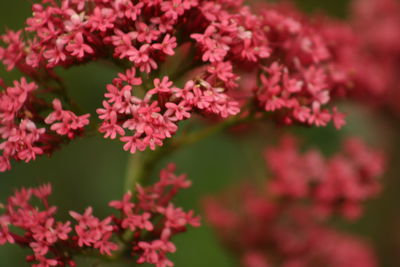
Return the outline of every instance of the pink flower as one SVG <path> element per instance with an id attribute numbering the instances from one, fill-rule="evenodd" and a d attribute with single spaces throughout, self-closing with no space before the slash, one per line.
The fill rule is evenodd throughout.
<path id="1" fill-rule="evenodd" d="M 111 237 L 112 233 L 110 232 L 106 234 L 105 234 L 100 241 L 96 241 L 96 242 L 94 245 L 95 248 L 99 249 L 101 254 L 110 256 L 112 255 L 112 251 L 116 251 L 119 248 L 117 244 L 112 242 L 108 241 Z"/>
<path id="2" fill-rule="evenodd" d="M 82 33 L 77 33 L 74 37 L 68 44 L 66 47 L 66 50 L 70 52 L 72 56 L 75 56 L 79 58 L 83 58 L 86 52 L 88 54 L 92 54 L 95 52 L 94 51 L 89 45 L 85 44 Z"/>
<path id="3" fill-rule="evenodd" d="M 170 79 L 166 76 L 161 79 L 161 80 L 157 78 L 155 79 L 154 80 L 154 89 L 149 91 L 150 92 L 154 93 L 152 94 L 159 93 L 167 93 L 171 92 L 171 87 L 173 86 L 173 82 L 168 80 Z"/>
<path id="4" fill-rule="evenodd" d="M 149 213 L 145 213 L 141 215 L 127 214 L 127 218 L 123 219 L 121 226 L 125 229 L 128 229 L 134 232 L 137 228 L 142 229 L 144 229 L 148 231 L 152 231 L 154 228 L 153 224 L 150 222 L 151 214 Z"/>
<path id="5" fill-rule="evenodd" d="M 4 245 L 4 244 L 8 243 L 12 244 L 16 242 L 10 233 L 7 225 L 6 218 L 4 217 L 0 217 L 0 245 Z"/>
<path id="6" fill-rule="evenodd" d="M 63 265 L 76 266 L 71 256 L 83 254 L 89 249 L 110 256 L 121 247 L 113 240 L 119 239 L 127 233 L 135 237 L 135 241 L 127 243 L 138 257 L 138 262 L 146 262 L 156 264 L 160 266 L 173 266 L 172 262 L 166 257 L 167 253 L 174 253 L 176 249 L 174 244 L 170 240 L 172 236 L 186 230 L 186 225 L 199 226 L 199 217 L 194 217 L 192 211 L 185 212 L 180 208 L 175 208 L 171 202 L 172 197 L 181 189 L 189 186 L 191 182 L 184 180 L 187 176 L 174 174 L 175 167 L 170 164 L 167 169 L 160 171 L 160 181 L 152 186 L 138 189 L 137 198 L 128 192 L 123 197 L 122 201 L 110 201 L 109 206 L 121 211 L 119 215 L 111 214 L 103 219 L 94 216 L 92 207 L 86 208 L 83 214 L 72 211 L 68 212 L 77 223 L 56 221 L 54 217 L 57 208 L 50 205 L 47 198 L 51 195 L 51 185 L 45 185 L 35 188 L 23 188 L 17 191 L 10 197 L 5 205 L 0 204 L 0 245 L 15 243 L 22 247 L 28 247 L 34 254 L 27 257 L 27 261 L 32 263 L 32 266 L 59 266 Z M 170 227 L 180 228 L 172 232 Z M 169 212 L 159 212 L 169 208 Z"/>
<path id="7" fill-rule="evenodd" d="M 47 197 L 51 195 L 52 191 L 52 187 L 51 184 L 45 184 L 43 185 L 38 187 L 33 190 L 33 193 L 37 198 L 42 199 L 47 199 Z"/>
<path id="8" fill-rule="evenodd" d="M 163 43 L 157 43 L 152 45 L 153 48 L 157 50 L 161 50 L 164 54 L 169 55 L 171 56 L 175 54 L 174 50 L 177 46 L 176 39 L 175 37 L 171 37 L 168 33 L 164 38 L 162 42 Z"/>
<path id="9" fill-rule="evenodd" d="M 90 114 L 86 114 L 81 116 L 76 116 L 72 111 L 64 110 L 62 109 L 62 105 L 60 100 L 54 98 L 53 103 L 54 112 L 50 113 L 45 120 L 46 123 L 51 125 L 50 129 L 60 135 L 67 135 L 71 139 L 75 137 L 80 131 L 82 131 L 85 126 L 89 124 L 89 120 Z"/>
<path id="10" fill-rule="evenodd" d="M 168 228 L 172 228 L 179 229 L 184 226 L 188 224 L 190 224 L 194 226 L 198 226 L 200 225 L 198 217 L 192 217 L 192 213 L 191 212 L 187 213 L 183 212 L 183 210 L 179 208 L 175 208 L 171 203 L 167 208 L 161 208 L 160 207 L 159 212 L 165 215 L 167 220 L 166 223 L 166 227 Z"/>
<path id="11" fill-rule="evenodd" d="M 142 84 L 142 80 L 140 77 L 136 77 L 136 69 L 134 68 L 130 68 L 132 69 L 128 69 L 124 74 L 120 73 L 118 74 L 119 78 L 115 78 L 117 79 L 116 82 L 119 83 L 125 82 L 128 84 L 133 86 Z"/>
<path id="12" fill-rule="evenodd" d="M 126 215 L 130 214 L 134 205 L 131 201 L 132 195 L 132 194 L 129 190 L 123 197 L 122 201 L 111 201 L 109 204 L 109 206 L 115 208 L 115 209 L 123 211 Z"/>
<path id="13" fill-rule="evenodd" d="M 192 110 L 192 109 L 185 101 L 181 101 L 178 105 L 170 102 L 165 104 L 165 107 L 169 109 L 167 111 L 166 113 L 172 121 L 178 121 L 186 119 L 191 117 L 191 114 L 188 112 Z M 168 113 L 172 113 L 170 117 Z"/>
<path id="14" fill-rule="evenodd" d="M 333 112 L 333 120 L 334 124 L 337 129 L 341 129 L 345 124 L 345 119 L 346 115 L 343 113 L 338 112 L 336 107 L 334 107 Z"/>
<path id="15" fill-rule="evenodd" d="M 37 259 L 39 262 L 39 264 L 34 264 L 31 266 L 36 267 L 45 267 L 56 266 L 58 265 L 58 261 L 54 259 L 48 259 L 44 257 L 37 257 L 36 261 Z"/>
<path id="16" fill-rule="evenodd" d="M 314 202 L 315 210 L 322 215 L 326 216 L 337 211 L 349 218 L 358 217 L 361 213 L 361 204 L 367 199 L 372 197 L 378 193 L 381 188 L 377 179 L 383 173 L 384 159 L 380 152 L 369 149 L 359 140 L 347 140 L 344 151 L 329 159 L 324 159 L 321 154 L 316 151 L 310 151 L 303 154 L 299 153 L 297 144 L 294 139 L 290 137 L 286 137 L 281 140 L 281 144 L 275 148 L 269 148 L 266 152 L 265 156 L 266 162 L 271 170 L 273 177 L 268 184 L 270 192 L 279 196 L 283 196 L 298 199 L 310 198 Z M 368 160 L 358 163 L 359 155 Z M 363 169 L 367 166 L 371 166 L 371 162 L 377 163 L 371 168 Z M 349 154 L 348 146 L 353 148 Z"/>
<path id="17" fill-rule="evenodd" d="M 93 210 L 92 207 L 88 207 L 82 215 L 72 211 L 69 212 L 70 216 L 74 218 L 79 224 L 80 226 L 85 227 L 89 227 L 97 224 L 98 223 L 98 219 L 92 215 Z"/>
<path id="18" fill-rule="evenodd" d="M 113 10 L 114 9 L 106 8 L 102 8 L 96 7 L 93 12 L 93 15 L 89 18 L 88 23 L 87 25 L 91 28 L 91 32 L 92 31 L 98 30 L 102 32 L 106 32 L 109 28 L 110 29 L 114 28 L 114 22 L 116 18 L 116 16 Z"/>
<path id="19" fill-rule="evenodd" d="M 49 247 L 46 243 L 42 242 L 32 242 L 29 244 L 33 251 L 36 256 L 44 256 L 48 253 L 49 249 Z"/>

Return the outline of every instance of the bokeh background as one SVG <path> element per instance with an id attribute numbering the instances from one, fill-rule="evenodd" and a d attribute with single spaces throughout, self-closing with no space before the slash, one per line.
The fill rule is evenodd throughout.
<path id="1" fill-rule="evenodd" d="M 13 190 L 22 186 L 35 186 L 47 182 L 53 183 L 54 194 L 51 199 L 54 204 L 60 206 L 58 213 L 60 218 L 66 218 L 69 210 L 81 211 L 88 206 L 92 206 L 99 217 L 106 216 L 110 210 L 107 206 L 109 200 L 121 198 L 129 154 L 123 151 L 121 143 L 103 139 L 97 136 L 76 140 L 56 153 L 50 158 L 42 157 L 29 164 L 14 164 L 12 171 L 0 174 L 0 202 L 4 201 Z M 360 107 L 344 103 L 343 108 L 350 114 L 347 126 L 339 132 L 331 127 L 318 129 L 298 128 L 280 129 L 289 132 L 293 132 L 304 140 L 305 145 L 318 148 L 327 154 L 334 153 L 345 136 L 360 136 L 375 145 L 388 149 L 390 158 L 389 166 L 385 179 L 385 190 L 380 198 L 369 202 L 365 216 L 359 221 L 350 224 L 337 221 L 337 227 L 362 236 L 371 242 L 376 250 L 380 260 L 380 266 L 395 267 L 400 265 L 400 177 L 398 177 L 400 162 L 400 122 L 392 118 L 373 114 Z M 176 162 L 179 172 L 187 173 L 193 182 L 193 187 L 181 193 L 177 200 L 178 204 L 188 209 L 195 209 L 200 213 L 201 198 L 209 194 L 216 194 L 239 179 L 262 179 L 266 177 L 266 173 L 261 155 L 263 146 L 276 142 L 278 132 L 267 125 L 260 131 L 253 131 L 252 136 L 219 134 L 183 149 L 165 159 L 157 168 L 163 167 L 168 162 Z M 204 222 L 203 226 L 176 237 L 177 253 L 171 256 L 177 267 L 198 267 L 209 266 L 228 267 L 237 266 L 234 255 L 231 255 L 220 246 L 212 231 Z M 117 75 L 117 69 L 93 63 L 88 65 L 60 71 L 73 98 L 96 118 L 95 109 L 100 105 L 106 85 Z M 30 15 L 30 0 L 0 0 L 0 32 L 7 28 L 16 29 L 23 27 L 25 19 Z M 298 0 L 297 4 L 306 12 L 323 12 L 345 19 L 348 0 Z M 25 261 L 25 250 L 14 246 L 0 247 L 0 267 L 29 266 Z M 6 73 L 2 67 L 0 75 L 7 83 L 20 76 L 18 72 Z M 80 259 L 78 266 L 93 266 L 94 262 L 89 259 Z M 119 264 L 101 264 L 100 266 L 127 266 Z"/>

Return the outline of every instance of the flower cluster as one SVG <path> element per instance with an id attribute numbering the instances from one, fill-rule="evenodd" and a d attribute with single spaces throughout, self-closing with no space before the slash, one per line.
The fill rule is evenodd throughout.
<path id="1" fill-rule="evenodd" d="M 173 204 L 171 200 L 180 189 L 189 187 L 191 183 L 187 180 L 185 175 L 177 175 L 173 173 L 175 169 L 174 165 L 170 165 L 160 173 L 160 180 L 152 186 L 146 187 L 137 186 L 137 193 L 134 201 L 132 192 L 126 193 L 121 201 L 110 201 L 109 206 L 119 211 L 119 215 L 113 214 L 101 220 L 92 214 L 92 208 L 88 207 L 83 214 L 71 211 L 70 216 L 76 220 L 75 225 L 70 221 L 63 222 L 55 220 L 56 207 L 49 204 L 48 198 L 52 192 L 51 185 L 44 185 L 37 188 L 32 188 L 17 190 L 8 200 L 6 204 L 0 206 L 4 211 L 0 216 L 0 245 L 8 243 L 30 248 L 34 254 L 27 257 L 27 261 L 32 263 L 34 267 L 65 266 L 76 266 L 72 256 L 79 254 L 86 254 L 110 256 L 120 252 L 132 256 L 128 259 L 140 263 L 149 263 L 159 267 L 173 266 L 172 262 L 167 258 L 165 254 L 175 252 L 176 248 L 171 241 L 171 237 L 186 230 L 187 225 L 200 226 L 199 218 L 194 216 L 192 211 L 186 212 Z M 41 208 L 37 206 L 34 197 L 39 200 Z"/>
<path id="2" fill-rule="evenodd" d="M 243 267 L 266 267 L 271 266 L 294 267 L 328 266 L 341 267 L 349 266 L 370 267 L 377 266 L 375 257 L 370 247 L 359 239 L 338 231 L 327 225 L 331 217 L 327 215 L 337 212 L 347 218 L 353 219 L 361 214 L 361 204 L 368 198 L 376 195 L 380 188 L 377 178 L 382 172 L 383 164 L 382 155 L 365 147 L 360 141 L 352 139 L 347 142 L 343 152 L 329 159 L 325 159 L 316 151 L 310 151 L 300 155 L 294 138 L 285 137 L 279 146 L 266 150 L 266 160 L 272 176 L 263 186 L 246 183 L 219 196 L 207 198 L 204 203 L 205 211 L 209 222 L 215 229 L 223 244 L 239 255 Z"/>
<path id="3" fill-rule="evenodd" d="M 400 92 L 398 71 L 400 67 L 400 4 L 393 0 L 354 0 L 351 23 L 346 24 L 329 18 L 311 19 L 288 4 L 261 4 L 256 1 L 245 5 L 243 0 L 36 0 L 32 5 L 32 16 L 27 19 L 25 28 L 17 31 L 9 30 L 0 37 L 0 60 L 8 71 L 16 69 L 25 76 L 9 86 L 0 78 L 0 106 L 0 172 L 10 170 L 12 160 L 29 162 L 44 154 L 50 154 L 62 144 L 84 134 L 85 127 L 92 126 L 106 138 L 118 139 L 124 143 L 123 149 L 132 153 L 160 147 L 177 132 L 182 121 L 196 117 L 220 124 L 195 134 L 182 131 L 182 137 L 167 150 L 143 158 L 143 174 L 152 169 L 157 160 L 177 147 L 239 122 L 250 122 L 267 118 L 278 124 L 323 127 L 331 123 L 339 130 L 345 123 L 345 114 L 339 111 L 334 101 L 344 96 L 400 111 L 398 103 Z M 301 152 L 295 138 L 285 136 L 277 147 L 267 148 L 265 158 L 270 173 L 263 186 L 245 185 L 221 197 L 209 198 L 205 203 L 207 217 L 225 243 L 239 255 L 243 266 L 248 267 L 377 266 L 369 245 L 358 239 L 327 226 L 332 216 L 337 214 L 349 220 L 361 216 L 363 203 L 381 191 L 380 178 L 386 161 L 381 152 L 370 149 L 356 138 L 347 140 L 342 151 L 328 158 L 315 150 Z M 140 264 L 151 264 L 159 267 L 174 266 L 167 254 L 177 251 L 171 237 L 201 224 L 199 217 L 174 205 L 171 200 L 180 190 L 191 186 L 185 175 L 176 175 L 174 164 L 161 171 L 159 181 L 150 186 L 137 185 L 119 200 L 111 201 L 108 206 L 117 211 L 104 218 L 95 217 L 91 206 L 81 213 L 70 211 L 71 220 L 63 221 L 56 219 L 57 208 L 48 202 L 53 188 L 49 185 L 18 190 L 0 208 L 0 245 L 15 244 L 30 249 L 31 253 L 26 259 L 33 267 L 76 266 L 74 256 L 87 255 L 109 260 L 122 259 Z M 68 68 L 92 62 L 120 68 L 118 75 L 104 87 L 104 98 L 95 112 L 100 120 L 98 125 L 75 103 L 57 72 L 59 68 Z"/>
<path id="4" fill-rule="evenodd" d="M 102 107 L 97 111 L 101 120 L 99 130 L 107 138 L 119 138 L 125 143 L 124 149 L 133 153 L 138 150 L 152 149 L 163 144 L 163 140 L 172 136 L 178 130 L 178 122 L 191 117 L 193 113 L 215 120 L 237 115 L 251 116 L 263 112 L 272 112 L 277 122 L 286 124 L 299 123 L 309 125 L 324 126 L 332 120 L 338 129 L 344 124 L 344 114 L 338 112 L 336 107 L 327 108 L 335 94 L 337 85 L 330 70 L 335 63 L 335 58 L 330 54 L 323 34 L 301 15 L 272 6 L 265 6 L 261 12 L 254 12 L 240 1 L 232 0 L 205 1 L 195 0 L 178 0 L 160 1 L 156 0 L 136 1 L 127 0 L 109 1 L 104 0 L 50 1 L 43 0 L 33 5 L 33 16 L 27 19 L 25 30 L 9 31 L 0 38 L 5 47 L 0 47 L 0 59 L 9 71 L 16 68 L 35 81 L 44 92 L 62 95 L 64 100 L 68 98 L 64 88 L 52 88 L 51 83 L 60 84 L 61 79 L 55 73 L 55 67 L 68 67 L 93 61 L 109 62 L 124 69 L 107 87 Z M 69 112 L 61 112 L 61 105 L 58 100 L 52 103 L 56 111 L 44 122 L 53 124 L 51 129 L 60 135 L 66 135 L 72 139 L 88 121 L 88 115 L 76 116 Z M 21 109 L 29 109 L 28 103 L 21 103 Z M 43 140 L 44 145 L 53 146 L 52 142 Z M 2 164 L 2 169 L 9 169 L 8 165 Z M 47 104 L 43 98 L 41 105 Z"/>
<path id="5" fill-rule="evenodd" d="M 283 5 L 275 8 L 266 8 L 262 13 L 262 28 L 266 30 L 267 39 L 271 43 L 272 51 L 269 63 L 262 66 L 259 71 L 259 83 L 255 90 L 256 97 L 260 105 L 267 111 L 278 111 L 274 114 L 285 124 L 302 123 L 307 125 L 326 126 L 331 120 L 338 129 L 344 125 L 344 114 L 338 112 L 335 106 L 330 112 L 326 107 L 338 93 L 338 84 L 331 70 L 336 64 L 334 56 L 329 51 L 329 39 L 325 38 L 317 26 L 312 24 L 308 18 L 296 11 L 292 7 Z"/>
<path id="6" fill-rule="evenodd" d="M 357 139 L 349 139 L 345 142 L 343 151 L 338 153 L 330 158 L 325 159 L 318 150 L 311 150 L 300 154 L 298 145 L 295 138 L 288 136 L 282 138 L 279 146 L 267 149 L 265 155 L 266 163 L 271 172 L 268 184 L 268 191 L 273 195 L 293 200 L 309 199 L 320 215 L 329 215 L 335 212 L 338 212 L 349 218 L 356 218 L 361 215 L 363 202 L 369 198 L 376 196 L 380 192 L 381 186 L 379 178 L 383 173 L 385 160 L 382 153 L 368 148 L 363 142 Z"/>
<path id="7" fill-rule="evenodd" d="M 325 18 L 321 21 L 319 26 L 321 34 L 328 40 L 330 40 L 328 44 L 329 50 L 335 59 L 335 67 L 333 71 L 335 79 L 342 82 L 351 82 L 351 90 L 346 90 L 346 95 L 376 108 L 396 114 L 400 114 L 398 102 L 400 98 L 399 75 L 400 41 L 395 37 L 400 35 L 400 19 L 398 15 L 400 11 L 400 4 L 395 0 L 355 0 L 352 4 L 350 21 L 339 21 L 329 18 Z"/>
<path id="8" fill-rule="evenodd" d="M 191 113 L 196 109 L 204 113 L 211 114 L 225 118 L 231 115 L 236 115 L 239 111 L 238 104 L 234 101 L 229 100 L 228 96 L 214 88 L 207 81 L 190 81 L 186 83 L 183 89 L 174 86 L 172 81 L 166 76 L 161 79 L 157 78 L 154 79 L 154 87 L 146 92 L 144 98 L 142 99 L 132 95 L 133 86 L 138 86 L 142 84 L 142 79 L 135 76 L 135 69 L 130 69 L 124 74 L 120 74 L 119 77 L 114 79 L 113 84 L 107 85 L 107 92 L 105 96 L 108 100 L 103 102 L 103 108 L 97 110 L 99 116 L 103 121 L 100 127 L 99 131 L 105 133 L 105 138 L 115 139 L 118 135 L 123 137 L 119 138 L 125 143 L 124 149 L 133 153 L 137 150 L 142 151 L 149 147 L 154 150 L 156 145 L 162 146 L 164 139 L 172 136 L 178 129 L 177 122 L 191 117 Z M 132 131 L 132 135 L 126 134 L 126 131 Z"/>
<path id="9" fill-rule="evenodd" d="M 303 208 L 291 207 L 283 203 L 278 203 L 261 194 L 256 188 L 242 186 L 241 190 L 227 196 L 207 199 L 205 205 L 207 219 L 225 246 L 231 250 L 240 258 L 241 266 L 246 267 L 268 267 L 272 266 L 295 267 L 329 266 L 336 267 L 354 266 L 359 267 L 377 267 L 377 261 L 373 251 L 367 242 L 354 236 L 341 232 L 318 221 L 310 212 Z"/>
<path id="10" fill-rule="evenodd" d="M 387 107 L 391 111 L 399 115 L 400 111 L 398 103 L 400 99 L 400 94 L 399 77 L 398 73 L 400 66 L 400 40 L 394 36 L 399 36 L 400 32 L 400 19 L 398 15 L 400 11 L 400 5 L 399 1 L 389 0 L 380 1 L 372 0 L 366 1 L 356 1 L 353 10 L 353 21 L 354 27 L 357 37 L 361 38 L 359 51 L 356 51 L 359 58 L 361 59 L 357 74 L 357 97 L 363 99 L 367 90 L 370 104 Z M 360 30 L 368 28 L 368 32 Z"/>
<path id="11" fill-rule="evenodd" d="M 14 86 L 6 87 L 4 91 L 0 92 L 0 150 L 2 153 L 0 156 L 0 172 L 3 172 L 11 168 L 10 161 L 12 159 L 28 162 L 35 159 L 39 155 L 50 152 L 56 148 L 65 139 L 61 137 L 65 135 L 70 139 L 82 133 L 84 127 L 89 123 L 88 119 L 89 115 L 76 116 L 72 111 L 62 109 L 60 100 L 56 98 L 53 102 L 54 111 L 45 118 L 42 116 L 52 110 L 43 99 L 37 96 L 38 87 L 36 83 L 28 83 L 24 77 L 19 81 L 15 81 Z"/>

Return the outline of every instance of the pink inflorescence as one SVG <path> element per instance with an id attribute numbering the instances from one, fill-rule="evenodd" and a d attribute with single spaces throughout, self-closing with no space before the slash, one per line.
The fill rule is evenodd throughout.
<path id="1" fill-rule="evenodd" d="M 359 64 L 357 74 L 357 97 L 363 99 L 367 98 L 369 103 L 376 106 L 385 108 L 399 116 L 400 110 L 398 103 L 400 100 L 400 80 L 399 75 L 400 63 L 400 40 L 396 37 L 400 36 L 400 18 L 398 15 L 400 11 L 400 2 L 393 0 L 370 0 L 364 1 L 356 0 L 352 9 L 353 17 L 352 21 L 357 37 L 360 38 L 357 54 Z M 364 31 L 367 27 L 368 31 Z"/>
<path id="2" fill-rule="evenodd" d="M 306 17 L 289 6 L 279 5 L 275 8 L 266 8 L 262 13 L 261 27 L 265 30 L 272 52 L 267 65 L 262 65 L 259 71 L 259 82 L 255 90 L 256 98 L 265 111 L 276 111 L 275 115 L 285 124 L 302 123 L 307 125 L 326 126 L 331 120 L 339 130 L 344 124 L 344 114 L 337 111 L 336 107 L 329 110 L 327 106 L 338 93 L 338 89 L 347 90 L 348 86 L 342 86 L 335 78 L 332 69 L 336 64 L 334 56 L 329 50 L 329 40 L 322 35 L 318 27 L 310 22 Z"/>
<path id="3" fill-rule="evenodd" d="M 271 118 L 282 124 L 298 124 L 325 126 L 331 120 L 338 129 L 343 125 L 345 116 L 330 105 L 339 86 L 332 73 L 333 66 L 341 66 L 330 52 L 327 40 L 319 29 L 298 13 L 268 5 L 261 8 L 259 12 L 252 12 L 250 7 L 237 0 L 202 1 L 198 0 L 173 0 L 169 1 L 149 0 L 142 1 L 120 0 L 64 0 L 59 2 L 43 0 L 33 4 L 33 16 L 27 19 L 25 30 L 9 31 L 0 38 L 4 45 L 0 50 L 0 59 L 9 71 L 16 68 L 32 79 L 41 90 L 30 92 L 34 97 L 43 94 L 59 95 L 69 108 L 74 107 L 54 70 L 57 67 L 69 67 L 93 61 L 107 62 L 124 69 L 107 87 L 102 107 L 97 110 L 100 120 L 99 130 L 107 138 L 118 138 L 125 143 L 124 149 L 133 153 L 138 150 L 154 149 L 178 131 L 178 122 L 190 118 L 194 113 L 213 120 L 221 120 L 241 112 L 241 116 L 252 116 L 256 113 L 268 112 L 272 114 Z M 88 123 L 88 115 L 76 116 L 69 112 L 61 112 L 61 103 L 56 100 L 53 104 L 55 111 L 45 122 L 52 123 L 51 129 L 59 135 L 75 136 L 77 130 Z M 40 130 L 43 126 L 40 121 L 29 118 L 31 113 L 25 113 L 16 119 L 16 125 L 27 118 Z M 29 101 L 20 103 L 20 109 L 33 111 Z M 2 160 L 1 170 L 9 169 L 7 154 Z M 51 147 L 55 144 L 48 139 L 42 139 L 43 145 Z M 48 106 L 47 97 L 40 100 L 40 105 Z M 22 156 L 13 158 L 26 159 Z"/>
<path id="4" fill-rule="evenodd" d="M 56 148 L 61 143 L 65 141 L 63 135 L 72 140 L 76 136 L 81 134 L 85 126 L 89 123 L 88 119 L 89 115 L 76 116 L 74 112 L 67 110 L 63 110 L 59 99 L 55 98 L 53 101 L 53 108 L 49 107 L 47 103 L 35 94 L 38 89 L 37 84 L 33 82 L 29 83 L 24 77 L 19 81 L 14 81 L 14 86 L 6 87 L 4 91 L 0 92 L 0 151 L 2 151 L 2 155 L 0 155 L 0 172 L 3 172 L 11 168 L 10 161 L 11 159 L 28 162 L 35 159 L 39 155 L 49 153 Z M 50 115 L 48 113 L 53 111 Z M 48 114 L 46 118 L 45 114 Z"/>
<path id="5" fill-rule="evenodd" d="M 318 22 L 321 34 L 329 41 L 327 45 L 334 58 L 333 76 L 337 82 L 346 83 L 351 83 L 349 89 L 345 93 L 347 96 L 373 107 L 386 112 L 388 111 L 398 116 L 400 112 L 398 103 L 400 99 L 399 73 L 400 51 L 400 42 L 398 36 L 400 36 L 400 18 L 398 15 L 400 11 L 400 3 L 395 0 L 354 0 L 349 11 L 351 18 L 347 21 L 340 21 L 329 18 L 325 18 Z"/>
<path id="6" fill-rule="evenodd" d="M 358 140 L 352 139 L 345 142 L 344 151 L 327 160 L 317 151 L 300 152 L 295 140 L 291 137 L 284 137 L 279 146 L 266 150 L 266 161 L 272 176 L 265 181 L 266 185 L 262 186 L 246 183 L 218 196 L 206 198 L 204 205 L 207 218 L 224 245 L 238 255 L 243 267 L 267 267 L 271 266 L 294 267 L 328 266 L 337 267 L 355 266 L 360 267 L 377 267 L 376 260 L 371 248 L 365 242 L 347 234 L 340 232 L 327 225 L 333 213 L 352 219 L 360 215 L 363 202 L 379 193 L 380 187 L 378 178 L 383 168 L 383 159 L 381 154 L 368 148 Z"/>
<path id="7" fill-rule="evenodd" d="M 191 113 L 194 109 L 198 109 L 208 113 L 215 114 L 223 118 L 237 114 L 239 110 L 238 104 L 223 93 L 214 88 L 207 81 L 200 81 L 196 82 L 192 81 L 187 82 L 183 90 L 174 86 L 172 81 L 166 76 L 161 79 L 154 79 L 154 88 L 147 91 L 143 99 L 137 97 L 132 95 L 132 86 L 141 85 L 143 81 L 139 78 L 135 78 L 135 69 L 131 69 L 125 74 L 121 74 L 119 78 L 114 79 L 113 84 L 108 85 L 106 95 L 107 101 L 103 101 L 103 108 L 97 110 L 99 116 L 103 121 L 100 127 L 99 131 L 105 133 L 105 137 L 113 139 L 118 135 L 123 137 L 119 138 L 125 143 L 124 149 L 133 153 L 137 150 L 143 151 L 148 147 L 153 150 L 158 146 L 162 146 L 164 139 L 172 136 L 178 129 L 177 122 L 191 117 Z M 163 103 L 161 107 L 159 103 Z"/>
<path id="8" fill-rule="evenodd" d="M 313 212 L 295 202 L 290 203 L 274 200 L 254 186 L 244 185 L 221 196 L 208 198 L 205 202 L 205 212 L 208 221 L 214 229 L 216 234 L 224 245 L 238 256 L 242 267 L 268 267 L 272 266 L 291 267 L 305 267 L 320 266 L 343 267 L 349 266 L 362 267 L 378 267 L 373 251 L 368 243 L 357 237 L 336 230 L 317 218 Z"/>
<path id="9" fill-rule="evenodd" d="M 179 190 L 190 186 L 191 182 L 187 180 L 185 175 L 174 175 L 175 166 L 171 164 L 160 173 L 160 180 L 152 186 L 146 187 L 137 186 L 136 194 L 129 192 L 125 194 L 122 200 L 109 202 L 109 206 L 119 211 L 118 215 L 112 214 L 103 219 L 93 216 L 93 209 L 89 206 L 82 215 L 71 210 L 70 215 L 76 222 L 69 221 L 63 222 L 55 220 L 56 207 L 50 205 L 48 198 L 52 192 L 51 185 L 44 185 L 37 188 L 24 188 L 15 192 L 8 200 L 6 204 L 0 206 L 4 211 L 0 216 L 0 245 L 8 244 L 17 244 L 22 247 L 29 247 L 34 254 L 27 256 L 27 260 L 35 267 L 64 266 L 77 266 L 72 257 L 78 254 L 111 257 L 116 253 L 125 253 L 132 256 L 129 259 L 138 263 L 150 263 L 158 267 L 173 266 L 174 264 L 167 258 L 167 254 L 175 252 L 176 248 L 171 241 L 172 236 L 185 231 L 188 225 L 196 227 L 200 225 L 199 217 L 195 217 L 192 211 L 186 212 L 176 206 L 170 201 Z M 40 207 L 36 205 L 35 197 L 41 203 Z"/>
<path id="10" fill-rule="evenodd" d="M 385 160 L 381 152 L 368 148 L 362 141 L 354 138 L 346 140 L 342 151 L 329 158 L 324 158 L 322 154 L 316 150 L 310 150 L 302 154 L 296 140 L 292 136 L 287 136 L 281 139 L 279 146 L 267 149 L 265 155 L 266 163 L 271 172 L 271 176 L 268 181 L 268 191 L 273 195 L 294 200 L 310 200 L 318 214 L 327 216 L 333 213 L 338 212 L 349 218 L 356 218 L 360 216 L 362 211 L 362 205 L 366 200 L 375 196 L 379 193 L 381 188 L 380 177 L 383 173 Z"/>

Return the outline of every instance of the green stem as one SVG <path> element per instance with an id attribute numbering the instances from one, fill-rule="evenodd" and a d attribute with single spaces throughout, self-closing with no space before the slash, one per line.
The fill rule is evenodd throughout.
<path id="1" fill-rule="evenodd" d="M 125 186 L 125 190 L 132 190 L 134 193 L 136 184 L 141 184 L 143 185 L 149 182 L 151 173 L 157 163 L 163 158 L 178 150 L 182 147 L 196 143 L 212 135 L 239 124 L 259 121 L 265 118 L 265 116 L 258 117 L 251 115 L 244 117 L 240 114 L 221 122 L 193 133 L 188 134 L 184 134 L 179 137 L 170 140 L 165 143 L 163 147 L 159 148 L 155 151 L 148 151 L 141 153 L 133 154 L 128 161 L 128 163 Z"/>

